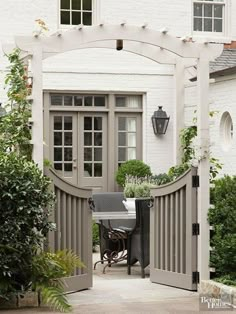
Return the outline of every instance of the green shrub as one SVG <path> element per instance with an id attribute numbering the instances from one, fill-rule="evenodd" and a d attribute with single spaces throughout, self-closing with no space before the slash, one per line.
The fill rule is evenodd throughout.
<path id="1" fill-rule="evenodd" d="M 149 166 L 142 161 L 138 160 L 129 160 L 121 165 L 118 170 L 116 174 L 116 181 L 120 186 L 124 187 L 127 174 L 128 175 L 129 175 L 137 177 L 142 177 L 151 176 L 151 170 Z"/>
<path id="2" fill-rule="evenodd" d="M 153 175 L 150 180 L 152 184 L 157 186 L 166 184 L 170 182 L 171 180 L 171 178 L 167 175 L 169 174 L 163 173 L 162 173 L 158 175 Z"/>
<path id="3" fill-rule="evenodd" d="M 8 295 L 9 293 L 21 290 L 26 290 L 30 283 L 29 271 L 31 270 L 33 257 L 38 248 L 40 248 L 45 237 L 49 230 L 53 229 L 54 225 L 48 221 L 51 213 L 50 209 L 54 202 L 54 197 L 53 193 L 49 191 L 50 180 L 42 175 L 43 174 L 33 162 L 29 162 L 24 157 L 20 157 L 13 153 L 8 154 L 0 154 L 0 296 Z"/>
<path id="4" fill-rule="evenodd" d="M 226 176 L 223 178 L 219 179 L 215 181 L 215 187 L 211 191 L 211 202 L 214 206 L 214 208 L 210 208 L 208 216 L 209 222 L 214 228 L 213 235 L 211 239 L 211 245 L 214 249 L 211 253 L 211 266 L 216 268 L 216 277 L 227 276 L 233 280 L 236 280 L 236 176 L 232 177 Z"/>

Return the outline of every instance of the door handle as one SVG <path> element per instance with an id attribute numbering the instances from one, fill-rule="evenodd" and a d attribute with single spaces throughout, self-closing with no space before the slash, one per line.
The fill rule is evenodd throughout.
<path id="1" fill-rule="evenodd" d="M 76 164 L 77 159 L 75 157 L 73 160 L 73 168 L 76 169 L 77 167 L 77 162 Z"/>

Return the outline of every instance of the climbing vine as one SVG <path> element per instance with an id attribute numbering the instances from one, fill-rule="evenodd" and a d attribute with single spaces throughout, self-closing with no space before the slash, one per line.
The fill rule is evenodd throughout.
<path id="1" fill-rule="evenodd" d="M 196 124 L 197 120 L 196 118 L 193 118 L 193 125 L 188 127 L 184 128 L 180 133 L 181 146 L 183 154 L 181 159 L 182 163 L 180 166 L 172 167 L 172 171 L 173 173 L 173 168 L 177 168 L 176 170 L 184 171 L 187 167 L 189 167 L 195 163 L 199 159 L 196 155 L 196 150 L 194 146 L 194 142 L 197 136 L 197 128 Z M 210 180 L 212 183 L 219 172 L 220 169 L 222 169 L 222 165 L 219 161 L 219 159 L 213 157 L 209 151 L 210 167 Z M 210 111 L 209 114 L 210 118 L 214 116 L 216 112 L 214 111 Z"/>
<path id="2" fill-rule="evenodd" d="M 29 159 L 31 159 L 32 148 L 30 144 L 31 134 L 29 124 L 29 119 L 31 115 L 31 108 L 30 103 L 27 98 L 31 91 L 31 87 L 28 81 L 27 67 L 24 64 L 20 57 L 20 49 L 14 49 L 7 57 L 9 61 L 10 65 L 5 79 L 5 83 L 7 91 L 8 100 L 6 107 L 8 113 L 0 119 L 0 152 L 5 152 L 14 151 L 21 156 L 25 156 Z"/>

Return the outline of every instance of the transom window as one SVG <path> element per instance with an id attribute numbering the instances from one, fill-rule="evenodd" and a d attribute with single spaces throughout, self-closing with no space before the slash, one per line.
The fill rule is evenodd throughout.
<path id="1" fill-rule="evenodd" d="M 90 107 L 94 107 L 92 106 L 99 107 L 105 107 L 106 105 L 106 96 L 104 95 L 79 95 L 81 94 L 75 95 L 69 95 L 55 94 L 51 94 L 51 105 L 54 106 L 71 106 Z"/>
<path id="2" fill-rule="evenodd" d="M 81 24 L 88 25 L 92 25 L 92 0 L 60 0 L 60 23 L 66 25 L 77 25 Z"/>
<path id="3" fill-rule="evenodd" d="M 214 32 L 219 33 L 225 31 L 223 30 L 224 22 L 225 0 L 194 0 L 193 9 L 193 30 L 199 32 Z"/>

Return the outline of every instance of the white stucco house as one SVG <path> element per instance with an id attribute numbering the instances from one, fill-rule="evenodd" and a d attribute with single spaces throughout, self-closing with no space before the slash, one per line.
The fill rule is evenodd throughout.
<path id="1" fill-rule="evenodd" d="M 44 156 L 52 161 L 56 171 L 66 179 L 77 185 L 111 191 L 115 190 L 114 174 L 120 164 L 129 159 L 141 159 L 150 165 L 153 173 L 158 174 L 166 171 L 178 162 L 179 152 L 178 136 L 180 128 L 191 124 L 197 104 L 196 71 L 194 62 L 184 64 L 184 71 L 178 76 L 184 83 L 180 96 L 184 107 L 184 114 L 178 116 L 176 112 L 176 69 L 174 65 L 159 64 L 141 56 L 122 50 L 86 47 L 82 49 L 70 51 L 46 59 L 43 63 L 43 99 L 44 111 L 49 113 L 44 115 Z M 210 122 L 211 153 L 223 164 L 222 174 L 236 174 L 236 139 L 233 126 L 236 120 L 236 110 L 234 104 L 236 97 L 236 44 L 236 22 L 233 18 L 236 12 L 236 0 L 177 0 L 170 2 L 162 0 L 139 1 L 129 0 L 125 1 L 89 0 L 9 0 L 0 2 L 0 40 L 1 44 L 14 43 L 14 36 L 33 35 L 38 29 L 35 20 L 40 19 L 45 22 L 50 31 L 42 36 L 48 36 L 59 31 L 65 32 L 82 24 L 85 30 L 93 25 L 108 25 L 112 24 L 133 25 L 162 31 L 187 42 L 226 44 L 222 56 L 210 64 L 210 109 L 217 112 Z M 171 117 L 166 134 L 161 136 L 155 136 L 150 119 L 159 106 Z M 4 104 L 6 97 L 3 84 L 7 61 L 0 50 L 0 102 Z"/>

